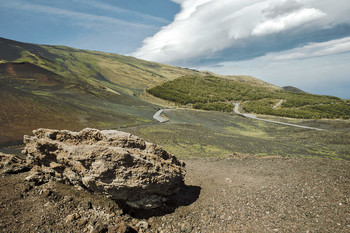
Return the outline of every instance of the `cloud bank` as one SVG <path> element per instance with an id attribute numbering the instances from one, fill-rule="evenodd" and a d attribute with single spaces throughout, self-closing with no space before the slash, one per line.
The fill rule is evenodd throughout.
<path id="1" fill-rule="evenodd" d="M 175 17 L 173 22 L 163 28 L 153 36 L 145 39 L 141 48 L 137 49 L 132 55 L 143 59 L 179 65 L 195 65 L 213 62 L 250 59 L 263 56 L 269 53 L 282 51 L 304 46 L 310 43 L 321 42 L 342 38 L 350 35 L 344 28 L 350 29 L 350 5 L 347 0 L 338 0 L 336 4 L 330 0 L 197 0 L 171 0 L 181 5 L 181 10 Z M 342 52 L 344 47 L 336 47 L 337 52 Z"/>
<path id="2" fill-rule="evenodd" d="M 298 87 L 305 91 L 316 94 L 323 94 L 332 95 L 344 98 L 350 98 L 350 81 L 349 77 L 350 71 L 350 36 L 344 38 L 318 43 L 311 43 L 307 45 L 292 49 L 279 52 L 269 53 L 263 56 L 248 60 L 229 62 L 224 62 L 211 66 L 202 66 L 198 69 L 205 70 L 210 70 L 214 72 L 228 75 L 239 74 L 251 75 L 273 84 L 281 86 L 285 86 L 290 85 Z"/>
<path id="3" fill-rule="evenodd" d="M 312 43 L 305 46 L 300 47 L 290 50 L 282 52 L 278 54 L 271 54 L 264 57 L 265 59 L 276 60 L 280 60 L 278 61 L 284 60 L 301 59 L 305 59 L 333 55 L 345 53 L 350 53 L 350 37 L 345 37 L 345 38 L 333 40 L 321 43 Z"/>

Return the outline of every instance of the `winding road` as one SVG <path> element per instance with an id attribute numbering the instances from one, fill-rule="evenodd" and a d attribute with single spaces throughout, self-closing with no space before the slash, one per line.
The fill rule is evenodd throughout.
<path id="1" fill-rule="evenodd" d="M 238 115 L 248 118 L 254 119 L 271 123 L 283 125 L 300 128 L 316 130 L 323 131 L 324 129 L 317 128 L 313 127 L 305 126 L 294 124 L 276 121 L 259 118 L 256 115 L 252 114 L 241 113 L 239 110 L 240 104 L 241 103 L 237 102 L 233 104 L 235 105 L 234 109 L 234 112 Z M 168 121 L 170 120 L 166 118 L 161 115 L 165 109 L 160 109 L 154 114 L 153 118 L 157 120 L 161 123 L 163 123 Z M 277 104 L 280 104 L 284 101 L 282 100 Z"/>
<path id="2" fill-rule="evenodd" d="M 239 110 L 240 103 L 237 102 L 233 104 L 235 105 L 234 111 L 235 113 L 244 117 L 250 118 L 262 121 L 273 123 L 277 124 L 284 125 L 301 128 L 308 129 L 319 130 L 321 131 L 325 129 L 323 129 L 313 127 L 305 126 L 294 124 L 287 123 L 270 120 L 266 120 L 266 119 L 259 118 L 255 115 L 253 114 L 249 114 L 241 113 Z M 284 101 L 282 100 L 279 102 L 281 103 Z"/>

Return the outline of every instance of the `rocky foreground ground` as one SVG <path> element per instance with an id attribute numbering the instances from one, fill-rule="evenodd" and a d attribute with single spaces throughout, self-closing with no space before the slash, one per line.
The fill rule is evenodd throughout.
<path id="1" fill-rule="evenodd" d="M 32 182 L 25 182 L 24 178 L 28 176 L 29 172 L 14 174 L 3 174 L 0 178 L 0 231 L 5 232 L 186 232 L 350 232 L 350 161 L 344 161 L 313 159 L 308 159 L 244 156 L 236 155 L 231 158 L 221 159 L 192 159 L 184 160 L 187 164 L 185 181 L 186 187 L 178 198 L 182 200 L 176 208 L 171 208 L 157 216 L 147 216 L 147 213 L 127 213 L 119 208 L 117 204 L 109 199 L 69 185 L 51 181 L 41 185 L 36 185 Z"/>

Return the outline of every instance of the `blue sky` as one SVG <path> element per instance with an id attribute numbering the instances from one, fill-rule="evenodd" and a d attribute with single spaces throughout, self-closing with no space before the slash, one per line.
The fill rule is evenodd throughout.
<path id="1" fill-rule="evenodd" d="M 175 14 L 180 10 L 179 5 L 171 1 L 157 0 L 117 0 L 113 1 L 93 0 L 61 0 L 57 1 L 37 0 L 0 0 L 0 36 L 21 41 L 42 44 L 65 45 L 73 47 L 109 52 L 125 54 L 130 53 L 141 46 L 143 40 L 159 31 L 161 27 L 171 23 Z"/>
<path id="2" fill-rule="evenodd" d="M 208 70 L 221 74 L 236 75 L 241 74 L 250 75 L 280 86 L 292 85 L 312 93 L 333 95 L 350 99 L 350 2 L 346 0 L 310 0 L 107 0 L 62 0 L 58 1 L 36 0 L 0 0 L 0 37 L 33 43 L 63 45 L 79 48 L 130 55 L 147 60 L 203 70 Z"/>

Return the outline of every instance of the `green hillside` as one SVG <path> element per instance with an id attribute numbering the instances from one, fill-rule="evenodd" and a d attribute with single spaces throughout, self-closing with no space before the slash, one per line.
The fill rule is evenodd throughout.
<path id="1" fill-rule="evenodd" d="M 213 157 L 230 156 L 236 153 L 301 157 L 316 157 L 340 159 L 349 159 L 349 120 L 311 120 L 268 117 L 292 123 L 327 129 L 321 132 L 278 125 L 240 117 L 235 114 L 215 111 L 192 111 L 191 107 L 232 112 L 233 103 L 240 100 L 245 109 L 256 112 L 260 110 L 268 114 L 290 109 L 291 113 L 302 112 L 298 109 L 320 108 L 319 112 L 328 112 L 321 108 L 339 108 L 339 112 L 348 110 L 348 102 L 335 97 L 318 96 L 288 92 L 278 87 L 249 76 L 221 76 L 208 72 L 203 72 L 150 62 L 120 55 L 75 49 L 61 46 L 48 46 L 22 43 L 0 38 L 0 148 L 22 140 L 24 134 L 30 134 L 33 129 L 43 127 L 60 129 L 79 130 L 86 127 L 105 129 L 116 129 L 122 127 L 122 130 L 137 134 L 147 140 L 161 144 L 167 150 L 179 157 Z M 171 120 L 164 124 L 158 124 L 152 117 L 158 108 L 169 104 L 170 100 L 182 106 L 187 105 L 187 109 L 172 109 L 163 112 Z M 281 99 L 285 100 L 281 106 L 272 110 L 272 106 L 278 103 Z M 146 89 L 159 97 L 169 100 L 169 102 L 145 93 Z M 13 153 L 10 148 L 0 150 L 6 153 Z"/>
<path id="2" fill-rule="evenodd" d="M 18 42 L 6 39 L 0 37 L 0 143 L 17 140 L 21 140 L 24 134 L 29 134 L 34 128 L 45 127 L 78 130 L 85 127 L 110 128 L 117 128 L 154 122 L 152 117 L 156 106 L 139 98 L 145 89 L 166 81 L 171 80 L 186 74 L 197 75 L 197 71 L 145 61 L 130 57 L 114 54 L 83 50 L 60 46 L 54 46 L 38 45 Z"/>
<path id="3" fill-rule="evenodd" d="M 196 76 L 186 76 L 149 89 L 148 92 L 157 97 L 174 102 L 180 105 L 189 105 L 196 109 L 212 110 L 228 112 L 232 112 L 234 107 L 233 103 L 238 102 L 243 103 L 243 109 L 247 112 L 262 114 L 296 118 L 314 119 L 329 118 L 338 118 L 349 119 L 350 115 L 350 102 L 337 97 L 316 95 L 286 91 L 282 89 L 271 88 L 267 86 L 257 85 L 247 82 L 242 82 L 226 78 L 222 78 L 211 76 L 200 77 Z M 281 106 L 275 105 L 282 100 Z"/>
<path id="4" fill-rule="evenodd" d="M 291 86 L 285 86 L 281 88 L 285 89 L 284 90 L 292 92 L 301 93 L 306 93 L 304 91 L 298 88 Z"/>
<path id="5" fill-rule="evenodd" d="M 63 76 L 68 79 L 74 80 L 91 84 L 95 86 L 109 87 L 116 91 L 130 95 L 142 93 L 145 89 L 160 83 L 180 77 L 184 75 L 202 75 L 198 71 L 146 61 L 122 55 L 85 50 L 81 50 L 63 46 L 54 46 L 23 43 L 2 38 L 0 38 L 0 63 L 11 62 L 29 62 L 43 68 Z"/>

